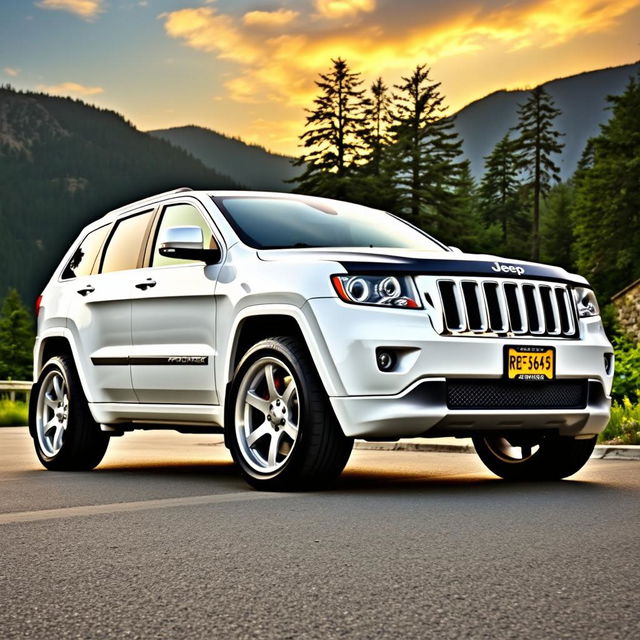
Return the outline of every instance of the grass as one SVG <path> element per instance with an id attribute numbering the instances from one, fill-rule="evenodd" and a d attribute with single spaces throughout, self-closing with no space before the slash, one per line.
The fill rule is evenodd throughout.
<path id="1" fill-rule="evenodd" d="M 621 403 L 613 402 L 610 421 L 604 431 L 599 435 L 599 442 L 608 444 L 621 445 L 640 445 L 640 405 L 633 405 L 626 396 Z"/>
<path id="2" fill-rule="evenodd" d="M 28 424 L 28 406 L 26 402 L 6 400 L 0 400 L 0 426 L 23 426 Z"/>

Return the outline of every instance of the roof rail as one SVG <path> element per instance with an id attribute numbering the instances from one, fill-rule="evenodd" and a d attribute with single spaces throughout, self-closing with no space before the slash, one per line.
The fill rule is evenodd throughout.
<path id="1" fill-rule="evenodd" d="M 169 195 L 192 191 L 193 189 L 189 187 L 180 187 L 168 191 L 159 193 L 133 202 L 118 208 L 109 212 L 102 217 L 107 218 L 112 218 L 122 211 L 130 208 L 134 205 L 140 205 L 150 201 L 156 200 L 158 198 L 164 197 Z"/>

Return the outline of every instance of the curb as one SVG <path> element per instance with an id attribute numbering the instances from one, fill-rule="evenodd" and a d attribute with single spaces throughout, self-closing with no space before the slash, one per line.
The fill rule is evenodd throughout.
<path id="1" fill-rule="evenodd" d="M 475 453 L 474 445 L 463 443 L 431 443 L 406 441 L 388 442 L 376 442 L 356 441 L 354 448 L 360 450 L 401 451 L 426 452 L 467 453 Z M 596 445 L 591 457 L 597 459 L 609 459 L 640 460 L 640 445 Z"/>

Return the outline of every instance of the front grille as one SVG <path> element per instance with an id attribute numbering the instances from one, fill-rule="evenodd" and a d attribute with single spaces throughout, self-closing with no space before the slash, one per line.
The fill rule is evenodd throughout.
<path id="1" fill-rule="evenodd" d="M 444 321 L 443 332 L 449 334 L 533 336 L 572 338 L 577 337 L 575 305 L 570 291 L 566 285 L 541 282 L 522 282 L 491 280 L 471 280 L 463 278 L 438 279 L 437 285 Z"/>
<path id="2" fill-rule="evenodd" d="M 583 409 L 587 406 L 588 380 L 559 380 L 544 382 L 529 382 L 494 380 L 475 380 L 453 379 L 447 381 L 447 405 L 449 409 L 460 410 L 499 409 Z"/>

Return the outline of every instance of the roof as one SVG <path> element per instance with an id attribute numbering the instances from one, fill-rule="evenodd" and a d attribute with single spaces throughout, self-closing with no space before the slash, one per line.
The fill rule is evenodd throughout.
<path id="1" fill-rule="evenodd" d="M 194 190 L 188 187 L 182 187 L 172 190 L 156 194 L 140 200 L 134 201 L 111 211 L 105 214 L 102 219 L 110 220 L 117 217 L 117 216 L 141 205 L 149 204 L 153 204 L 157 201 L 172 195 L 183 194 L 187 194 L 213 196 L 245 196 L 249 195 L 256 196 L 269 196 L 300 197 L 299 194 L 294 194 L 283 192 L 255 191 L 247 190 Z"/>
<path id="2" fill-rule="evenodd" d="M 640 285 L 640 279 L 638 279 L 627 286 L 612 296 L 611 299 L 613 301 L 623 296 L 629 292 L 631 290 L 636 287 Z"/>

